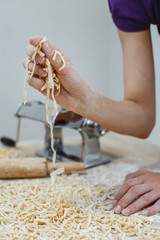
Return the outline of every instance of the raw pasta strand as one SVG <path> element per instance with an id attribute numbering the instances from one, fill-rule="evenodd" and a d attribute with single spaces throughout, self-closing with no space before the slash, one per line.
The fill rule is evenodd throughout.
<path id="1" fill-rule="evenodd" d="M 63 64 L 58 70 L 59 71 L 60 71 L 65 68 L 66 64 L 64 59 L 60 52 L 56 50 L 55 49 L 55 53 L 52 59 L 54 62 L 56 60 L 56 56 L 59 55 Z"/>
<path id="2" fill-rule="evenodd" d="M 27 98 L 27 82 L 30 74 L 29 73 L 29 68 L 28 70 L 29 64 L 31 61 L 30 59 L 28 62 L 27 60 L 26 67 L 26 73 L 27 71 L 26 76 L 24 82 L 24 98 L 25 96 L 24 106 L 26 104 L 28 99 Z"/>

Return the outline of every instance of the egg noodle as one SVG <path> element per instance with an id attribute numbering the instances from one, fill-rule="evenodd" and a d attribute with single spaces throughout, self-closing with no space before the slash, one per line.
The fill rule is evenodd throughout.
<path id="1" fill-rule="evenodd" d="M 51 180 L 47 179 L 6 181 L 0 184 L 0 239 L 3 240 L 58 240 L 77 240 L 81 239 L 94 240 L 92 239 L 103 240 L 107 239 L 112 240 L 126 240 L 130 239 L 141 240 L 145 239 L 147 240 L 160 239 L 160 229 L 153 227 L 148 219 L 138 214 L 134 214 L 128 217 L 115 214 L 111 209 L 113 197 L 118 186 L 104 186 L 90 183 L 85 179 L 77 175 L 66 176 L 68 175 L 56 176 L 64 171 L 60 168 L 51 174 Z"/>
<path id="2" fill-rule="evenodd" d="M 54 95 L 54 87 L 57 91 L 55 95 L 56 97 L 60 92 L 60 82 L 57 76 L 56 77 L 56 72 L 52 65 L 51 64 L 48 58 L 45 58 L 44 68 L 43 68 L 47 73 L 47 77 L 43 80 L 45 80 L 45 83 L 41 90 L 42 91 L 46 90 L 46 103 L 45 101 L 46 107 L 46 120 L 50 126 L 51 138 L 51 148 L 53 152 L 53 164 L 55 167 L 56 157 L 56 152 L 54 148 L 53 131 L 53 126 L 51 121 L 50 116 L 54 116 L 57 110 L 57 106 Z M 26 65 L 26 70 L 27 72 L 24 83 L 24 92 L 25 100 L 24 104 L 26 104 L 27 100 L 27 81 L 29 77 L 32 78 L 34 74 L 36 65 L 37 64 L 36 59 L 36 55 L 38 54 L 42 57 L 44 57 L 45 56 L 43 52 L 41 51 L 42 45 L 47 39 L 48 38 L 44 37 L 35 48 L 34 51 L 34 53 L 31 60 L 28 61 Z M 52 59 L 54 62 L 56 59 L 57 55 L 61 58 L 62 66 L 57 70 L 60 71 L 64 68 L 66 64 L 64 59 L 60 52 L 56 50 L 54 51 L 54 55 Z M 53 109 L 49 109 L 48 102 L 50 94 L 51 93 L 52 98 L 54 106 L 54 108 Z M 29 71 L 29 65 L 32 61 L 33 62 L 33 66 L 31 74 Z"/>

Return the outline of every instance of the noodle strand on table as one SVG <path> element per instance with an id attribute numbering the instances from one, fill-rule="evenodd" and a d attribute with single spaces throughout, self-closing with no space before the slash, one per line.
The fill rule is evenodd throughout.
<path id="1" fill-rule="evenodd" d="M 90 240 L 94 239 L 101 240 L 156 240 L 160 239 L 160 229 L 152 226 L 149 218 L 141 216 L 140 214 L 132 214 L 131 216 L 127 217 L 115 214 L 112 208 L 112 202 L 118 186 L 107 186 L 92 183 L 90 183 L 83 177 L 73 174 L 69 176 L 63 175 L 58 177 L 65 169 L 59 169 L 51 174 L 51 178 L 47 179 L 7 181 L 0 184 L 0 240 L 19 240 L 23 239 L 28 240 L 60 240 L 80 240 L 78 239 Z"/>

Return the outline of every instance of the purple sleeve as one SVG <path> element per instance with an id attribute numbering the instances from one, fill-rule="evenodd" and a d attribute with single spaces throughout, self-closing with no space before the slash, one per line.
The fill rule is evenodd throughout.
<path id="1" fill-rule="evenodd" d="M 149 28 L 150 26 L 150 20 L 145 7 L 144 2 L 143 0 L 107 0 L 109 1 L 109 5 L 113 20 L 118 29 L 128 32 L 135 32 L 145 30 Z"/>

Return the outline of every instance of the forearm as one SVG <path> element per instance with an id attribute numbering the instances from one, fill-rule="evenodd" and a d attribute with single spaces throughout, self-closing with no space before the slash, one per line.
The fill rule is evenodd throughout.
<path id="1" fill-rule="evenodd" d="M 91 89 L 88 92 L 84 101 L 82 100 L 81 114 L 86 117 L 98 123 L 104 127 L 118 133 L 144 138 L 148 137 L 154 125 L 155 121 L 155 89 L 154 64 L 153 59 L 151 38 L 149 29 L 145 31 L 134 33 L 128 33 L 120 31 L 119 30 L 119 34 L 122 46 L 123 56 L 124 78 L 124 100 L 120 101 L 115 101 L 103 96 Z"/>
<path id="2" fill-rule="evenodd" d="M 76 110 L 76 112 L 96 122 L 106 128 L 112 131 L 122 134 L 129 135 L 142 138 L 146 138 L 150 133 L 154 125 L 154 117 L 152 117 L 149 111 L 139 104 L 133 101 L 125 99 L 126 100 L 118 101 L 112 100 L 108 98 L 103 96 L 95 91 L 90 89 L 86 97 L 80 104 Z"/>

